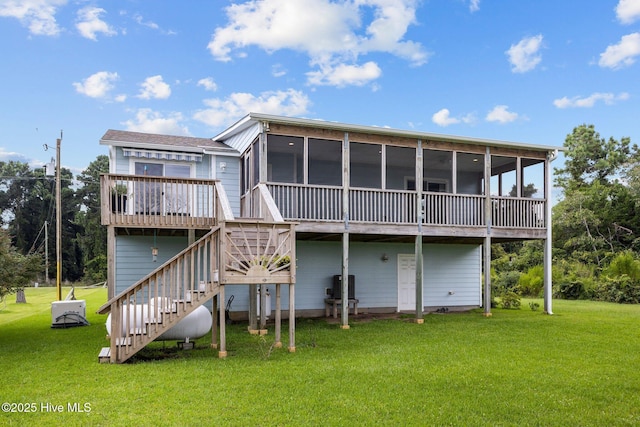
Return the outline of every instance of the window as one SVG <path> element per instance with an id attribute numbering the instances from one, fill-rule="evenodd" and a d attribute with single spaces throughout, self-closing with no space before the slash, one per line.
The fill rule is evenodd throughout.
<path id="1" fill-rule="evenodd" d="M 416 153 L 415 148 L 394 146 L 386 146 L 385 184 L 387 189 L 405 190 L 407 184 L 404 178 L 409 177 L 413 177 L 414 187 L 415 185 Z"/>
<path id="2" fill-rule="evenodd" d="M 457 187 L 454 192 L 461 194 L 466 194 L 481 195 L 484 191 L 484 155 L 482 154 L 456 152 L 456 183 Z"/>
<path id="3" fill-rule="evenodd" d="M 304 138 L 269 134 L 267 138 L 267 159 L 268 163 L 267 180 L 273 182 L 296 183 L 304 183 Z"/>
<path id="4" fill-rule="evenodd" d="M 342 141 L 308 138 L 308 184 L 321 185 L 342 186 Z"/>
<path id="5" fill-rule="evenodd" d="M 350 142 L 350 185 L 354 187 L 371 188 L 381 188 L 382 146 L 378 144 L 358 143 Z"/>
<path id="6" fill-rule="evenodd" d="M 491 194 L 497 196 L 502 196 L 517 197 L 517 176 L 516 172 L 517 168 L 517 160 L 515 157 L 497 156 L 491 156 Z"/>
<path id="7" fill-rule="evenodd" d="M 544 160 L 523 158 L 521 161 L 523 186 L 521 192 L 522 197 L 535 198 L 545 198 L 545 165 Z"/>
<path id="8" fill-rule="evenodd" d="M 438 192 L 452 192 L 451 184 L 453 169 L 452 160 L 453 152 L 439 150 L 423 149 L 423 191 Z"/>

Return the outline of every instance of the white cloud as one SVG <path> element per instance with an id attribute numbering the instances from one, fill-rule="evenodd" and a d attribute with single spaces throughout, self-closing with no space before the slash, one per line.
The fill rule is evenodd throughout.
<path id="1" fill-rule="evenodd" d="M 355 65 L 338 64 L 335 67 L 330 65 L 323 65 L 319 71 L 307 72 L 308 82 L 312 85 L 325 85 L 341 87 L 351 85 L 362 86 L 378 78 L 383 72 L 376 63 L 370 61 L 361 66 Z"/>
<path id="2" fill-rule="evenodd" d="M 477 120 L 475 114 L 471 113 L 466 114 L 462 116 L 452 117 L 450 111 L 446 108 L 444 108 L 432 115 L 432 122 L 442 127 L 445 127 L 454 124 L 462 123 L 470 125 L 474 124 Z"/>
<path id="3" fill-rule="evenodd" d="M 142 88 L 137 98 L 146 99 L 167 99 L 171 94 L 171 89 L 169 85 L 163 81 L 162 75 L 155 75 L 157 76 L 148 77 L 141 85 Z"/>
<path id="4" fill-rule="evenodd" d="M 442 127 L 445 127 L 454 124 L 460 123 L 460 119 L 454 118 L 450 116 L 450 110 L 444 108 L 432 115 L 432 122 Z"/>
<path id="5" fill-rule="evenodd" d="M 608 46 L 604 52 L 600 54 L 599 66 L 606 67 L 614 69 L 618 69 L 633 64 L 636 56 L 640 55 L 640 33 L 636 32 L 628 35 L 623 36 L 618 44 Z"/>
<path id="6" fill-rule="evenodd" d="M 571 98 L 565 97 L 552 101 L 557 108 L 589 108 L 594 106 L 597 101 L 602 101 L 607 105 L 611 105 L 618 101 L 623 101 L 629 99 L 630 95 L 625 92 L 616 95 L 612 93 L 594 93 L 586 98 L 576 97 Z"/>
<path id="7" fill-rule="evenodd" d="M 508 110 L 508 106 L 504 105 L 498 105 L 489 112 L 485 118 L 486 121 L 491 122 L 497 122 L 501 124 L 509 123 L 515 121 L 519 117 L 517 113 L 509 112 Z"/>
<path id="8" fill-rule="evenodd" d="M 420 43 L 403 39 L 409 26 L 415 23 L 417 0 L 375 0 L 339 2 L 328 0 L 250 0 L 240 4 L 234 4 L 226 8 L 229 24 L 216 29 L 208 46 L 211 53 L 218 61 L 230 61 L 233 55 L 238 56 L 247 55 L 241 49 L 251 46 L 256 46 L 268 52 L 287 49 L 303 52 L 309 56 L 311 65 L 320 67 L 320 70 L 311 74 L 311 82 L 329 83 L 334 78 L 327 78 L 329 69 L 337 70 L 346 67 L 371 70 L 370 66 L 357 65 L 359 55 L 375 52 L 384 52 L 406 59 L 414 65 L 423 65 L 429 56 Z M 337 82 L 344 84 L 349 80 L 337 78 Z M 365 17 L 371 17 L 369 22 L 362 22 Z M 358 85 L 361 79 L 353 79 Z M 352 65 L 338 66 L 343 63 Z"/>
<path id="9" fill-rule="evenodd" d="M 210 91 L 217 91 L 217 85 L 213 79 L 214 78 L 208 77 L 206 78 L 201 79 L 197 82 L 197 86 L 203 86 L 205 90 Z"/>
<path id="10" fill-rule="evenodd" d="M 542 46 L 543 35 L 539 34 L 538 36 L 526 37 L 516 44 L 511 46 L 505 53 L 506 53 L 512 66 L 512 72 L 522 73 L 533 70 L 541 61 L 541 56 L 539 55 L 539 51 Z"/>
<path id="11" fill-rule="evenodd" d="M 130 131 L 149 133 L 190 136 L 190 134 L 187 127 L 181 124 L 184 120 L 182 113 L 171 113 L 166 116 L 152 110 L 144 108 L 137 111 L 134 119 L 121 123 Z"/>
<path id="12" fill-rule="evenodd" d="M 616 14 L 619 21 L 623 24 L 630 24 L 634 22 L 640 18 L 640 1 L 636 0 L 620 0 L 616 8 Z"/>
<path id="13" fill-rule="evenodd" d="M 272 75 L 275 77 L 281 77 L 287 74 L 287 70 L 281 65 L 283 64 L 274 64 L 272 67 Z"/>
<path id="14" fill-rule="evenodd" d="M 22 24 L 28 27 L 31 34 L 38 35 L 53 36 L 58 35 L 61 31 L 56 21 L 55 15 L 58 8 L 67 4 L 67 0 L 5 0 L 0 3 L 0 17 L 9 17 L 19 19 Z"/>
<path id="15" fill-rule="evenodd" d="M 470 0 L 470 3 L 469 8 L 471 12 L 475 12 L 479 10 L 480 9 L 479 4 L 480 6 L 480 0 Z"/>
<path id="16" fill-rule="evenodd" d="M 291 89 L 284 91 L 280 91 L 264 92 L 257 96 L 249 93 L 234 93 L 225 99 L 207 99 L 203 101 L 207 108 L 199 111 L 194 114 L 194 119 L 204 123 L 212 127 L 219 127 L 230 123 L 242 117 L 250 112 L 257 112 L 269 114 L 292 116 L 299 116 L 307 113 L 310 102 L 307 96 L 302 92 Z"/>
<path id="17" fill-rule="evenodd" d="M 161 28 L 158 24 L 152 21 L 145 21 L 143 17 L 141 15 L 137 14 L 132 18 L 136 21 L 135 22 L 142 26 L 161 32 L 162 34 L 169 35 L 175 35 L 176 33 L 175 31 L 171 30 L 165 30 Z"/>
<path id="18" fill-rule="evenodd" d="M 116 72 L 100 71 L 83 80 L 81 83 L 75 82 L 73 84 L 77 92 L 93 98 L 105 98 L 114 87 L 114 82 L 118 80 L 119 76 Z"/>
<path id="19" fill-rule="evenodd" d="M 107 36 L 112 36 L 118 34 L 115 30 L 99 17 L 107 11 L 101 8 L 88 6 L 81 9 L 77 12 L 77 18 L 76 27 L 83 37 L 96 41 L 97 40 L 96 33 L 101 33 Z"/>

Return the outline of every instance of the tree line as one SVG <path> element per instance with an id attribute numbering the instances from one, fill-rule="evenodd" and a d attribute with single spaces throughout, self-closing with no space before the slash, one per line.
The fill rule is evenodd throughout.
<path id="1" fill-rule="evenodd" d="M 31 280 L 45 281 L 48 276 L 54 283 L 56 276 L 56 249 L 55 177 L 46 175 L 43 168 L 32 168 L 25 162 L 0 162 L 0 281 L 0 297 L 26 284 Z M 106 229 L 100 223 L 100 174 L 108 172 L 108 157 L 101 154 L 84 171 L 75 177 L 69 169 L 61 168 L 61 218 L 62 280 L 72 282 L 82 281 L 94 283 L 106 280 Z M 25 274 L 18 274 L 18 265 L 25 264 Z M 7 271 L 6 280 L 1 274 Z M 43 257 L 48 253 L 48 261 Z"/>
<path id="2" fill-rule="evenodd" d="M 592 124 L 575 127 L 564 141 L 565 159 L 564 166 L 554 169 L 555 187 L 562 192 L 552 212 L 553 242 L 553 292 L 555 298 L 580 299 L 591 299 L 623 303 L 640 303 L 640 168 L 638 147 L 627 137 L 619 139 L 601 137 Z M 541 297 L 543 282 L 542 255 L 542 241 L 495 245 L 492 254 L 492 283 L 495 295 L 508 297 L 530 296 Z"/>
<path id="3" fill-rule="evenodd" d="M 573 129 L 564 142 L 564 166 L 554 169 L 555 185 L 561 192 L 552 214 L 553 240 L 553 297 L 593 299 L 630 303 L 640 303 L 640 168 L 638 147 L 631 144 L 630 138 L 602 138 L 592 125 L 583 124 Z M 44 265 L 45 241 L 42 228 L 47 221 L 49 236 L 55 236 L 55 192 L 54 178 L 45 176 L 44 169 L 31 169 L 25 162 L 0 162 L 0 220 L 2 224 L 0 240 L 0 281 L 11 274 L 1 275 L 19 265 L 23 272 L 14 274 L 24 286 L 35 270 L 39 271 L 39 280 L 43 281 L 46 274 L 55 279 L 55 238 L 48 238 L 49 267 L 46 273 L 43 266 L 34 267 L 39 259 Z M 74 179 L 70 170 L 62 168 L 62 279 L 66 281 L 93 283 L 106 280 L 106 228 L 100 224 L 100 174 L 108 172 L 108 156 L 100 155 Z M 541 241 L 495 244 L 492 249 L 492 279 L 493 295 L 511 304 L 521 296 L 541 296 L 543 284 L 543 246 Z M 535 193 L 535 188 L 527 186 L 524 194 Z"/>

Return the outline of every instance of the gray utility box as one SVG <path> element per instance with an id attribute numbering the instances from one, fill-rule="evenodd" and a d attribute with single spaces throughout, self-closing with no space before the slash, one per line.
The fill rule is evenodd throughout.
<path id="1" fill-rule="evenodd" d="M 86 323 L 86 305 L 85 300 L 68 300 L 63 301 L 54 301 L 51 306 L 52 322 L 52 327 L 64 327 L 75 326 Z"/>

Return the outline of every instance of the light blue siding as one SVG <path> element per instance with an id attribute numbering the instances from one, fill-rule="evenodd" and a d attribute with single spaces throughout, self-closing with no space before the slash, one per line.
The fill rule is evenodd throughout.
<path id="1" fill-rule="evenodd" d="M 423 249 L 424 265 L 423 284 L 424 306 L 431 307 L 479 306 L 481 297 L 481 247 L 476 245 L 450 244 L 424 244 Z M 351 242 L 349 257 L 349 274 L 355 276 L 355 293 L 361 308 L 397 308 L 398 300 L 398 275 L 397 254 L 414 254 L 414 245 L 406 243 L 375 243 Z M 333 287 L 333 276 L 341 274 L 342 250 L 342 242 L 319 242 L 297 241 L 296 310 L 324 309 L 325 289 Z M 226 296 L 234 295 L 232 311 L 248 311 L 248 286 L 235 285 L 226 287 Z M 286 310 L 288 306 L 288 288 L 282 286 L 282 308 Z M 272 300 L 272 309 L 275 309 L 275 285 L 268 285 Z M 387 255 L 389 261 L 383 261 L 383 254 Z"/>
<path id="2" fill-rule="evenodd" d="M 457 306 L 479 306 L 481 302 L 481 247 L 477 245 L 448 244 L 444 245 L 426 245 L 424 257 L 425 261 L 424 268 L 424 305 L 448 307 Z"/>
<path id="3" fill-rule="evenodd" d="M 155 238 L 155 245 L 158 249 L 157 261 L 153 263 L 151 248 L 154 247 L 154 236 L 132 236 L 118 235 L 116 241 L 116 295 L 157 268 L 186 247 L 188 242 L 187 237 L 173 237 L 163 236 Z"/>
<path id="4" fill-rule="evenodd" d="M 240 208 L 241 204 L 240 197 L 240 159 L 236 157 L 224 156 L 216 156 L 216 176 L 223 185 L 233 212 L 234 216 L 240 216 Z M 224 171 L 221 170 L 220 163 L 225 163 Z"/>

